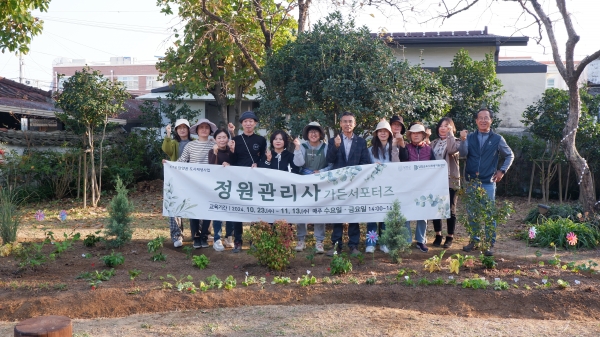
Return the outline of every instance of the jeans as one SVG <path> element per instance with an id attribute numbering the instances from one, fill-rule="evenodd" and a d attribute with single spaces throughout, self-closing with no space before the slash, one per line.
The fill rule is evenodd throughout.
<path id="1" fill-rule="evenodd" d="M 447 219 L 447 231 L 448 235 L 453 235 L 455 230 L 456 220 L 457 220 L 456 215 L 456 205 L 458 197 L 454 189 L 450 188 L 449 190 L 450 204 L 450 218 Z M 434 219 L 433 222 L 434 230 L 436 233 L 442 231 L 442 223 L 441 219 Z"/>
<path id="2" fill-rule="evenodd" d="M 226 230 L 227 233 L 227 227 L 231 222 L 231 225 L 233 229 L 234 243 L 237 243 L 242 244 L 243 240 L 242 241 L 243 227 L 243 223 L 241 222 L 233 222 L 227 221 Z"/>
<path id="3" fill-rule="evenodd" d="M 209 232 L 210 220 L 190 219 L 190 227 L 191 231 L 192 239 L 199 238 L 205 242 L 208 238 Z"/>
<path id="4" fill-rule="evenodd" d="M 415 239 L 417 242 L 425 244 L 426 242 L 426 233 L 427 221 L 425 220 L 419 220 L 415 221 L 417 222 L 415 234 Z M 405 225 L 408 231 L 408 236 L 407 241 L 409 244 L 412 243 L 412 239 L 411 222 L 407 221 Z"/>
<path id="5" fill-rule="evenodd" d="M 348 232 L 349 241 L 348 242 L 348 247 L 352 248 L 356 248 L 358 246 L 360 239 L 360 228 L 358 223 L 349 223 Z M 333 225 L 333 231 L 331 236 L 332 244 L 338 243 L 338 249 L 341 249 L 343 246 L 343 242 L 342 238 L 343 232 L 343 223 L 337 223 Z"/>
<path id="6" fill-rule="evenodd" d="M 214 240 L 215 241 L 219 240 L 221 239 L 222 225 L 223 221 L 221 221 L 213 220 Z M 225 237 L 228 237 L 232 235 L 233 229 L 233 223 L 227 220 L 226 224 Z"/>
<path id="7" fill-rule="evenodd" d="M 367 235 L 366 246 L 375 246 L 377 242 L 371 241 L 368 238 L 369 232 L 373 231 L 377 233 L 378 237 L 378 241 L 382 233 L 385 229 L 385 223 L 382 222 L 378 223 L 373 222 L 369 222 L 368 224 L 367 222 Z"/>
<path id="8" fill-rule="evenodd" d="M 323 242 L 325 238 L 325 224 L 321 223 L 322 224 L 314 224 L 314 236 L 317 242 Z M 298 224 L 297 225 L 297 240 L 300 241 L 304 241 L 305 237 L 307 233 L 307 224 L 305 223 L 300 223 Z"/>
<path id="9" fill-rule="evenodd" d="M 495 202 L 496 183 L 494 181 L 489 183 L 480 183 L 482 188 L 485 190 L 488 197 L 492 204 Z M 479 224 L 469 220 L 469 225 L 474 232 L 479 231 Z M 491 242 L 495 244 L 496 238 L 496 221 L 494 220 L 492 225 L 494 229 Z M 477 236 L 472 236 L 472 241 L 478 241 L 481 239 Z M 486 237 L 490 237 L 489 236 L 488 232 L 486 228 Z M 468 215 L 470 216 L 468 208 L 467 210 Z M 467 193 L 470 193 L 469 189 L 467 189 Z"/>

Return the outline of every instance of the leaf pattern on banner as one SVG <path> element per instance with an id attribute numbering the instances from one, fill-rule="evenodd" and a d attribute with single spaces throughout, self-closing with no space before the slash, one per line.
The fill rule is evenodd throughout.
<path id="1" fill-rule="evenodd" d="M 430 207 L 437 207 L 438 211 L 438 215 L 443 218 L 447 218 L 450 217 L 450 204 L 448 199 L 447 201 L 447 196 L 445 195 L 442 196 L 438 195 L 434 197 L 431 193 L 427 196 L 423 195 L 418 198 L 414 199 L 417 207 L 425 207 L 428 203 Z"/>
<path id="2" fill-rule="evenodd" d="M 376 175 L 380 175 L 387 166 L 386 164 L 381 164 L 377 163 L 372 172 L 366 179 L 365 177 L 365 181 L 374 180 Z"/>
<path id="3" fill-rule="evenodd" d="M 362 170 L 362 166 L 349 166 L 332 171 L 328 171 L 320 173 L 319 172 L 319 176 L 321 180 L 326 180 L 336 185 L 340 182 L 343 182 L 347 180 L 352 181 L 357 174 Z"/>
<path id="4" fill-rule="evenodd" d="M 164 208 L 167 210 L 170 217 L 187 217 L 193 215 L 187 211 L 199 205 L 196 204 L 192 204 L 189 198 L 184 199 L 178 206 L 176 200 L 179 198 L 175 195 L 173 195 L 173 188 L 172 179 L 166 184 L 166 188 L 164 188 L 165 195 L 164 200 Z"/>

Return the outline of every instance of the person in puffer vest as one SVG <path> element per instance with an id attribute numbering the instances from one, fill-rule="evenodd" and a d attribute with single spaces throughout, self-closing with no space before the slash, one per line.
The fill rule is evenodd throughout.
<path id="1" fill-rule="evenodd" d="M 419 122 L 414 122 L 406 132 L 409 139 L 409 143 L 400 148 L 400 159 L 407 158 L 409 159 L 406 161 L 420 161 L 435 160 L 435 157 L 431 147 L 427 143 L 428 134 L 423 124 Z M 427 219 L 422 220 L 417 220 L 417 224 L 415 234 L 416 246 L 423 252 L 427 252 L 428 248 L 426 245 L 426 233 Z M 410 224 L 410 220 L 405 223 L 409 233 L 408 241 L 412 244 L 412 236 Z"/>

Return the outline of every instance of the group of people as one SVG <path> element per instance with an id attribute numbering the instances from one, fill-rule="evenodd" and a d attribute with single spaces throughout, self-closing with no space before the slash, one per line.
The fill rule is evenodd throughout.
<path id="1" fill-rule="evenodd" d="M 460 187 L 459 157 L 466 157 L 466 180 L 478 178 L 492 203 L 495 198 L 496 183 L 500 181 L 512 163 L 513 154 L 503 137 L 491 131 L 493 115 L 489 109 L 482 109 L 475 114 L 478 130 L 472 133 L 465 130 L 461 131 L 459 138 L 455 137 L 455 125 L 451 118 L 445 116 L 436 125 L 437 138 L 430 142 L 431 131 L 419 122 L 412 122 L 407 129 L 401 116 L 393 116 L 388 123 L 384 118 L 376 125 L 369 148 L 365 139 L 355 134 L 356 118 L 351 112 L 343 112 L 339 121 L 342 132 L 326 143 L 326 133 L 317 121 L 304 126 L 301 142 L 298 138 L 292 140 L 284 130 L 277 130 L 271 133 L 269 149 L 265 138 L 254 132 L 259 120 L 253 111 L 245 111 L 239 119 L 243 131 L 235 136 L 235 127 L 230 122 L 227 129 L 218 129 L 215 124 L 204 118 L 192 125 L 185 119 L 176 120 L 173 138 L 170 124 L 166 128 L 167 136 L 164 140 L 162 148 L 172 161 L 206 164 L 242 166 L 275 169 L 304 175 L 318 173 L 350 166 L 380 163 L 433 160 L 444 160 L 448 163 L 450 206 L 450 216 L 447 220 L 447 234 L 444 241 L 441 218 L 433 220 L 435 236 L 432 246 L 448 248 L 452 246 L 456 224 L 457 191 Z M 225 236 L 222 236 L 222 221 L 212 221 L 214 236 L 213 248 L 217 251 L 222 251 L 228 246 L 235 253 L 242 251 L 242 223 L 226 221 Z M 194 248 L 207 248 L 211 220 L 189 219 Z M 347 245 L 351 254 L 359 254 L 360 229 L 358 223 L 349 223 Z M 416 247 L 423 252 L 428 252 L 426 233 L 427 220 L 417 220 L 415 235 Z M 332 247 L 326 254 L 331 256 L 342 249 L 343 223 L 335 223 L 331 236 Z M 171 237 L 175 247 L 182 247 L 182 222 L 180 218 L 169 218 Z M 314 227 L 315 247 L 317 254 L 325 253 L 325 223 L 315 223 Z M 307 225 L 300 222 L 297 226 L 297 240 L 296 251 L 304 251 Z M 381 234 L 385 229 L 385 223 L 369 222 L 367 226 L 367 232 L 375 231 Z M 479 238 L 474 236 L 462 250 L 470 251 L 476 248 Z M 365 252 L 375 252 L 375 242 L 367 241 Z M 411 223 L 407 221 L 408 241 L 412 243 Z M 504 161 L 498 170 L 499 154 L 504 155 Z M 387 253 L 387 246 L 380 245 L 380 250 Z M 492 247 L 485 254 L 493 255 Z M 197 135 L 197 139 L 192 140 L 189 135 Z M 478 226 L 472 222 L 468 226 Z"/>

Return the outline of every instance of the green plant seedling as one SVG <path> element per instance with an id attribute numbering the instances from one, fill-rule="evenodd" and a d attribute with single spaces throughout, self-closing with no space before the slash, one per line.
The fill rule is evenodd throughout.
<path id="1" fill-rule="evenodd" d="M 115 255 L 114 249 L 110 255 L 102 256 L 100 259 L 106 266 L 111 268 L 123 264 L 125 260 L 121 253 L 116 253 Z"/>
<path id="2" fill-rule="evenodd" d="M 210 262 L 209 258 L 203 254 L 199 256 L 194 256 L 192 257 L 192 261 L 194 266 L 200 269 L 206 269 Z"/>

